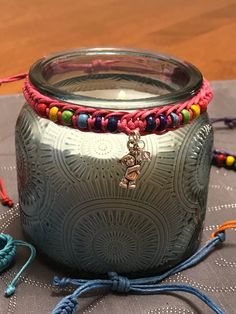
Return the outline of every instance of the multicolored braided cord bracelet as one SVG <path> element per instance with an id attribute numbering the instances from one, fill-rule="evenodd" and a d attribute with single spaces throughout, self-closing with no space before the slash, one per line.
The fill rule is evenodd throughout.
<path id="1" fill-rule="evenodd" d="M 196 96 L 188 102 L 171 106 L 158 107 L 151 110 L 141 110 L 130 113 L 124 112 L 114 112 L 82 107 L 56 101 L 43 95 L 39 95 L 27 78 L 27 74 L 21 74 L 0 81 L 0 83 L 10 82 L 26 78 L 24 89 L 24 94 L 29 104 L 39 115 L 56 123 L 79 129 L 83 131 L 106 132 L 123 132 L 128 135 L 135 136 L 134 131 L 138 130 L 139 134 L 142 135 L 153 133 L 158 134 L 162 134 L 171 130 L 181 127 L 197 118 L 201 113 L 205 112 L 212 95 L 207 81 L 204 81 L 202 88 Z M 196 265 L 215 249 L 219 245 L 225 241 L 225 230 L 228 229 L 236 228 L 236 220 L 224 222 L 211 236 L 211 239 L 194 254 L 188 259 L 161 275 L 137 279 L 131 279 L 121 276 L 114 272 L 108 273 L 108 279 L 97 279 L 93 280 L 64 278 L 60 279 L 55 277 L 53 281 L 54 286 L 61 288 L 71 285 L 75 286 L 74 292 L 60 301 L 51 313 L 56 314 L 70 314 L 75 313 L 78 305 L 77 298 L 88 291 L 100 288 L 107 288 L 115 292 L 121 293 L 146 294 L 158 294 L 178 291 L 193 294 L 205 303 L 216 313 L 224 313 L 209 297 L 197 289 L 188 285 L 176 284 L 161 284 L 163 280 L 179 272 Z M 26 242 L 18 240 L 14 240 L 10 235 L 0 234 L 0 273 L 8 268 L 15 256 L 17 246 L 23 246 L 28 247 L 31 251 L 30 257 L 26 263 L 8 286 L 5 292 L 5 296 L 11 296 L 14 292 L 17 281 L 22 273 L 34 259 L 36 252 L 34 247 L 30 244 Z M 236 156 L 222 151 L 214 150 L 212 158 L 212 164 L 220 167 L 224 167 L 228 169 L 236 170 Z M 14 205 L 12 200 L 8 196 L 4 187 L 2 180 L 0 180 L 0 198 L 3 205 L 10 207 Z M 212 119 L 212 123 L 223 121 L 229 127 L 235 127 L 235 119 L 225 118 L 223 119 Z"/>

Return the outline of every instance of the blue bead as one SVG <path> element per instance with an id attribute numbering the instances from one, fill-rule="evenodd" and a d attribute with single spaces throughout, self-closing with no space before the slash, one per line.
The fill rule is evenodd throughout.
<path id="1" fill-rule="evenodd" d="M 102 117 L 100 116 L 96 116 L 95 120 L 94 125 L 95 130 L 99 130 L 97 131 L 101 130 L 102 126 Z"/>
<path id="2" fill-rule="evenodd" d="M 115 132 L 117 130 L 117 126 L 118 120 L 116 117 L 109 117 L 108 119 L 107 130 L 111 132 Z"/>
<path id="3" fill-rule="evenodd" d="M 151 131 L 155 129 L 156 127 L 156 121 L 154 116 L 147 116 L 146 119 L 146 126 L 145 130 L 147 131 Z"/>
<path id="4" fill-rule="evenodd" d="M 160 121 L 160 123 L 156 130 L 161 131 L 165 129 L 167 125 L 167 117 L 165 115 L 161 114 L 158 116 L 158 117 Z"/>
<path id="5" fill-rule="evenodd" d="M 178 115 L 172 112 L 171 114 L 170 112 L 171 120 L 172 118 L 172 123 L 171 127 L 175 127 L 178 123 L 179 122 Z"/>
<path id="6" fill-rule="evenodd" d="M 79 114 L 77 118 L 77 123 L 78 127 L 82 129 L 86 129 L 88 126 L 88 121 L 89 115 L 87 114 L 81 113 L 83 114 Z"/>

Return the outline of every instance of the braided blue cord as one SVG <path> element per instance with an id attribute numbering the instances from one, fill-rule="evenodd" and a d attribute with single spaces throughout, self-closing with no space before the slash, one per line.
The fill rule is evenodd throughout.
<path id="1" fill-rule="evenodd" d="M 0 234 L 0 273 L 10 265 L 16 253 L 16 246 L 14 242 L 14 240 L 10 235 L 6 234 Z"/>
<path id="2" fill-rule="evenodd" d="M 11 282 L 7 287 L 5 291 L 5 296 L 9 297 L 10 296 L 14 294 L 16 288 L 16 284 L 20 276 L 25 270 L 32 262 L 34 259 L 36 255 L 36 251 L 34 247 L 30 244 L 26 242 L 19 240 L 14 240 L 10 235 L 1 233 L 0 236 L 0 273 L 4 270 L 9 267 L 9 266 L 13 260 L 16 254 L 16 248 L 19 246 L 23 246 L 29 248 L 31 252 L 29 259 L 27 261 L 18 272 Z"/>
<path id="3" fill-rule="evenodd" d="M 163 274 L 158 276 L 149 277 L 137 279 L 128 279 L 127 277 L 121 276 L 114 272 L 108 273 L 108 279 L 87 280 L 83 279 L 76 279 L 64 278 L 60 279 L 54 276 L 53 285 L 57 287 L 63 288 L 69 285 L 79 286 L 71 295 L 67 296 L 60 301 L 53 310 L 51 314 L 75 314 L 78 306 L 78 302 L 77 300 L 82 294 L 95 289 L 102 288 L 108 288 L 115 292 L 122 293 L 131 293 L 143 295 L 148 294 L 159 294 L 169 292 L 184 292 L 189 293 L 197 297 L 206 304 L 217 314 L 225 314 L 209 297 L 197 289 L 188 285 L 176 284 L 160 284 L 164 279 L 188 268 L 194 266 L 204 259 L 209 253 L 215 249 L 215 247 L 225 240 L 225 236 L 224 232 L 221 232 L 212 239 L 210 240 L 192 256 L 180 264 Z"/>

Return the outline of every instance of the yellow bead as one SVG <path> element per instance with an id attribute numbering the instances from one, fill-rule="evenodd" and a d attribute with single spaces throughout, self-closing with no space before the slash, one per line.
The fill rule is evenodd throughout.
<path id="1" fill-rule="evenodd" d="M 236 159 L 232 156 L 227 156 L 226 161 L 226 165 L 228 166 L 232 166 L 234 164 L 235 160 Z"/>
<path id="2" fill-rule="evenodd" d="M 50 120 L 54 121 L 52 122 L 57 122 L 58 115 L 57 117 L 57 115 L 59 110 L 58 107 L 55 106 L 51 108 L 49 112 L 49 116 Z"/>
<path id="3" fill-rule="evenodd" d="M 193 119 L 194 119 L 200 116 L 201 110 L 199 105 L 195 104 L 194 103 L 191 107 L 191 109 L 193 112 Z"/>

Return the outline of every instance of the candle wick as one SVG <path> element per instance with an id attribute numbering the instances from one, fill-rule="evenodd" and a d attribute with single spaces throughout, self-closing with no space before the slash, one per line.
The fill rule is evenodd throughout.
<path id="1" fill-rule="evenodd" d="M 126 99 L 126 92 L 124 90 L 120 90 L 118 94 L 117 99 Z"/>

